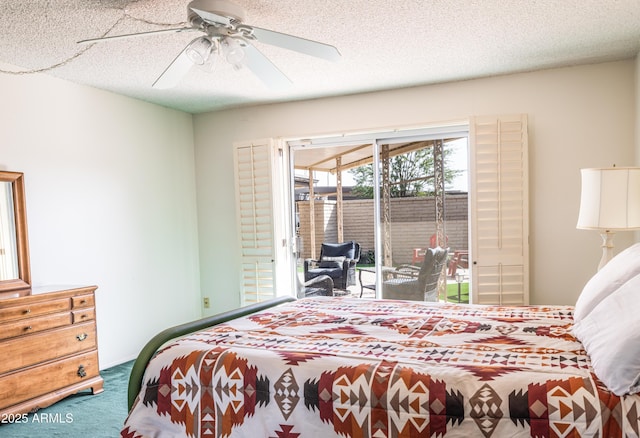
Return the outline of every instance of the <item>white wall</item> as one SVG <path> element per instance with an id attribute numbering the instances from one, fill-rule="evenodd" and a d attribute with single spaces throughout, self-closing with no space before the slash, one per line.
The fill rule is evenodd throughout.
<path id="1" fill-rule="evenodd" d="M 635 100 L 636 104 L 635 111 L 635 136 L 636 156 L 635 165 L 640 167 L 640 53 L 636 56 L 635 77 Z M 638 236 L 640 236 L 640 232 L 637 232 Z"/>
<path id="2" fill-rule="evenodd" d="M 635 91 L 634 89 L 635 97 L 635 148 L 635 166 L 640 166 L 640 53 L 637 54 L 635 61 L 636 61 L 635 70 Z M 635 234 L 635 241 L 640 241 L 640 230 L 636 230 L 634 234 Z"/>
<path id="3" fill-rule="evenodd" d="M 536 304 L 574 304 L 582 287 L 595 271 L 600 255 L 600 239 L 597 233 L 575 229 L 579 206 L 580 168 L 612 165 L 632 165 L 635 161 L 635 60 L 624 61 L 551 70 L 367 94 L 237 109 L 194 116 L 198 205 L 202 294 L 211 298 L 214 305 L 210 312 L 236 307 L 239 303 L 238 259 L 234 205 L 232 144 L 237 141 L 276 137 L 299 137 L 398 126 L 432 124 L 443 121 L 466 119 L 470 115 L 527 113 L 529 118 L 530 176 L 530 193 L 531 303 Z M 619 233 L 616 238 L 618 250 L 632 244 L 633 233 Z"/>
<path id="4" fill-rule="evenodd" d="M 97 285 L 97 311 L 100 364 L 103 368 L 134 358 L 146 341 L 163 328 L 200 317 L 200 302 L 192 115 L 187 114 L 41 75 L 19 76 L 0 75 L 0 169 L 24 172 L 25 176 L 32 279 L 34 285 L 54 284 Z"/>

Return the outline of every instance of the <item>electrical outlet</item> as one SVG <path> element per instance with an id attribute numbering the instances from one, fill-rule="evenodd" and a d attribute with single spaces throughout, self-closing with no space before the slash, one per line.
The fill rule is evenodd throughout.
<path id="1" fill-rule="evenodd" d="M 203 299 L 204 303 L 204 308 L 209 308 L 210 306 L 210 301 L 208 297 L 204 297 Z"/>

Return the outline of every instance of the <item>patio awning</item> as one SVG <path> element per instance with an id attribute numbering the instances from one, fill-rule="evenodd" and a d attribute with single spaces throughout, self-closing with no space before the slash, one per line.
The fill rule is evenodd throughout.
<path id="1" fill-rule="evenodd" d="M 344 171 L 364 165 L 369 164 L 373 162 L 372 148 L 371 144 L 355 145 L 329 147 L 303 147 L 296 150 L 294 168 L 300 170 L 307 170 L 328 172 L 334 174 L 337 172 L 337 158 L 340 158 L 341 163 L 340 170 Z M 433 146 L 434 140 L 421 141 L 389 144 L 389 157 L 390 157 Z"/>

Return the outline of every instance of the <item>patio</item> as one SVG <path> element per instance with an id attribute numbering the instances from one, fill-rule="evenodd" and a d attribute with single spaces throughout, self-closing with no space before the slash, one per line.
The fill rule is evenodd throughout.
<path id="1" fill-rule="evenodd" d="M 440 302 L 454 302 L 469 303 L 468 287 L 469 285 L 469 269 L 457 268 L 458 279 L 461 280 L 459 284 L 455 276 L 447 276 L 446 280 L 447 284 L 447 300 L 441 293 Z M 355 297 L 360 297 L 362 292 L 362 298 L 375 298 L 375 290 L 366 287 L 375 283 L 375 275 L 372 271 L 372 267 L 357 267 L 358 275 L 356 276 L 357 284 L 347 288 L 348 295 Z M 458 300 L 458 285 L 460 285 L 460 300 Z M 361 285 L 360 281 L 364 283 L 365 288 Z"/>
<path id="2" fill-rule="evenodd" d="M 369 287 L 375 283 L 375 275 L 370 265 L 355 268 L 358 272 L 356 276 L 356 284 L 348 287 L 345 291 L 338 289 L 334 290 L 335 295 L 343 296 L 360 297 L 370 299 L 375 298 L 375 290 Z M 440 302 L 469 303 L 469 269 L 458 268 L 457 272 L 459 283 L 454 276 L 447 276 L 447 299 L 441 294 Z M 301 284 L 303 281 L 304 273 L 299 270 L 298 274 Z M 458 286 L 460 286 L 460 299 L 458 299 Z M 364 288 L 360 282 L 364 283 Z"/>
<path id="3" fill-rule="evenodd" d="M 455 254 L 468 251 L 468 193 L 456 191 L 445 193 L 445 145 L 453 144 L 458 138 L 391 142 L 381 144 L 379 151 L 380 180 L 379 197 L 360 195 L 353 197 L 349 189 L 345 198 L 342 183 L 342 172 L 374 163 L 372 144 L 324 147 L 302 147 L 295 152 L 295 169 L 308 172 L 307 177 L 298 179 L 306 188 L 297 187 L 296 208 L 298 244 L 298 258 L 318 260 L 320 245 L 340 243 L 353 240 L 360 245 L 361 253 L 355 285 L 349 286 L 344 293 L 357 297 L 371 298 L 375 296 L 375 272 L 366 272 L 373 262 L 389 267 L 407 264 L 416 266 L 421 263 L 416 257 L 416 251 L 437 245 L 450 248 L 452 260 Z M 469 302 L 469 287 L 468 272 L 460 270 L 459 275 L 446 269 L 447 287 L 441 287 L 441 301 Z M 432 155 L 431 170 L 409 175 L 392 173 L 392 165 L 398 157 L 406 157 L 428 149 Z M 327 192 L 328 187 L 320 186 L 314 172 L 336 175 L 336 184 Z M 428 183 L 430 192 L 398 192 L 396 188 L 419 182 Z M 375 235 L 377 228 L 379 233 L 377 247 Z"/>

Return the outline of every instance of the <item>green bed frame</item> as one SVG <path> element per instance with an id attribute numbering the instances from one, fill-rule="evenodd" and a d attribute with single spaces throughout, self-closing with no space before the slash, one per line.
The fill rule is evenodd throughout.
<path id="1" fill-rule="evenodd" d="M 282 304 L 296 300 L 296 298 L 290 296 L 286 296 L 250 305 L 197 320 L 166 329 L 154 336 L 143 348 L 135 361 L 130 374 L 128 389 L 128 409 L 130 411 L 142 385 L 143 377 L 147 365 L 158 349 L 168 341 L 175 338 L 200 330 L 210 327 Z"/>

